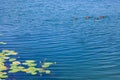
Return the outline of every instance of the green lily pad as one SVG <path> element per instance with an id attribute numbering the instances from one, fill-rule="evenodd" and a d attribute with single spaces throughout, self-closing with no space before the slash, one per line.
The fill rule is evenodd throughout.
<path id="1" fill-rule="evenodd" d="M 20 71 L 17 69 L 13 69 L 8 72 L 10 73 L 15 73 Z"/>
<path id="2" fill-rule="evenodd" d="M 12 62 L 16 60 L 16 58 L 10 58 L 9 61 Z"/>
<path id="3" fill-rule="evenodd" d="M 28 65 L 26 66 L 33 67 L 37 65 L 38 64 L 32 63 L 21 63 L 24 65 Z"/>
<path id="4" fill-rule="evenodd" d="M 26 69 L 23 69 L 23 72 L 29 73 L 33 75 L 37 74 L 36 70 L 37 72 L 37 68 L 33 67 L 30 67 Z"/>
<path id="5" fill-rule="evenodd" d="M 11 55 L 17 55 L 18 53 L 12 50 L 2 50 L 2 54 L 3 53 L 8 56 Z"/>
<path id="6" fill-rule="evenodd" d="M 54 63 L 50 62 L 45 62 L 44 64 L 43 62 L 42 68 L 47 68 Z"/>
<path id="7" fill-rule="evenodd" d="M 43 73 L 46 71 L 42 68 L 38 68 L 38 72 Z"/>
<path id="8" fill-rule="evenodd" d="M 11 64 L 18 65 L 22 63 L 18 61 L 14 61 L 15 62 L 11 62 L 13 63 Z"/>
<path id="9" fill-rule="evenodd" d="M 4 79 L 8 77 L 6 73 L 2 72 L 4 71 L 8 71 L 6 72 L 11 73 L 23 72 L 28 73 L 32 75 L 36 75 L 38 73 L 42 74 L 43 73 L 49 74 L 52 72 L 49 70 L 45 70 L 45 68 L 47 68 L 53 64 L 56 64 L 56 62 L 52 63 L 53 62 L 46 62 L 42 63 L 42 68 L 38 68 L 36 67 L 37 65 L 34 60 L 27 60 L 23 63 L 19 62 L 21 61 L 16 61 L 16 58 L 12 58 L 9 56 L 13 55 L 17 55 L 17 52 L 15 52 L 11 50 L 2 50 L 2 52 L 0 54 L 0 79 Z M 5 65 L 5 63 L 6 61 L 13 62 L 9 64 L 10 66 L 9 70 Z M 28 67 L 29 68 L 25 68 L 26 64 Z"/>
<path id="10" fill-rule="evenodd" d="M 23 63 L 21 64 L 26 65 L 30 67 L 36 66 L 37 64 L 36 65 L 34 60 L 27 60 Z"/>
<path id="11" fill-rule="evenodd" d="M 0 72 L 0 79 L 4 79 L 8 77 L 6 72 Z"/>
<path id="12" fill-rule="evenodd" d="M 0 57 L 6 56 L 2 53 L 0 53 Z"/>
<path id="13" fill-rule="evenodd" d="M 9 59 L 11 57 L 1 57 L 4 59 Z"/>
<path id="14" fill-rule="evenodd" d="M 22 66 L 18 66 L 17 69 L 19 69 L 21 71 L 25 68 Z"/>
<path id="15" fill-rule="evenodd" d="M 29 63 L 34 63 L 36 61 L 32 60 L 27 60 L 24 62 Z"/>
<path id="16" fill-rule="evenodd" d="M 50 74 L 52 72 L 49 70 L 44 71 L 47 73 L 45 74 Z"/>
<path id="17" fill-rule="evenodd" d="M 7 67 L 3 65 L 5 64 L 3 63 L 1 63 L 0 66 L 0 71 L 7 70 Z"/>
<path id="18" fill-rule="evenodd" d="M 1 58 L 0 57 L 0 62 L 5 62 L 5 59 Z"/>
<path id="19" fill-rule="evenodd" d="M 11 64 L 11 65 L 9 73 L 14 73 L 22 71 L 24 68 L 23 66 L 18 66 L 18 64 Z"/>

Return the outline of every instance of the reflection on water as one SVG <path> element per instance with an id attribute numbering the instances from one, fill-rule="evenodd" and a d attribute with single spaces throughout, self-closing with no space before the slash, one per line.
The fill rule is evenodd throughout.
<path id="1" fill-rule="evenodd" d="M 120 58 L 119 59 L 120 51 L 120 26 L 119 28 L 120 22 L 120 16 L 119 5 L 120 1 L 118 0 L 105 0 L 98 1 L 94 0 L 89 0 L 91 1 L 86 0 L 82 1 L 83 0 L 52 0 L 54 1 L 47 0 L 41 1 L 43 0 L 25 0 L 27 1 L 21 0 L 4 0 L 0 2 L 0 33 L 4 34 L 4 36 L 0 37 L 0 41 L 4 41 L 8 43 L 7 45 L 0 45 L 0 49 L 11 49 L 19 52 L 20 60 L 21 61 L 30 59 L 35 60 L 38 62 L 45 59 L 45 58 L 49 61 L 56 61 L 58 65 L 48 68 L 52 71 L 51 75 L 38 76 L 40 75 L 33 76 L 21 73 L 9 75 L 10 77 L 8 80 L 13 78 L 17 80 L 25 79 L 28 80 L 40 80 L 38 79 L 45 80 L 111 80 L 115 79 L 120 80 L 120 62 L 119 64 Z M 105 19 L 94 20 L 95 16 L 97 18 L 100 16 L 105 16 Z M 90 16 L 90 18 L 86 20 L 84 16 Z M 72 19 L 77 16 L 76 20 Z"/>

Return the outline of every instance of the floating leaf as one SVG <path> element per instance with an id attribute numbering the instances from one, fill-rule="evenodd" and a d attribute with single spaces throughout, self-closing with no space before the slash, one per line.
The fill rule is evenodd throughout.
<path id="1" fill-rule="evenodd" d="M 44 71 L 47 73 L 45 74 L 50 74 L 52 72 L 49 70 Z"/>
<path id="2" fill-rule="evenodd" d="M 10 68 L 9 74 L 10 73 L 14 73 L 22 71 L 24 68 L 24 67 L 16 65 L 17 64 L 12 64 Z"/>
<path id="3" fill-rule="evenodd" d="M 0 57 L 0 62 L 5 62 L 5 59 L 1 58 Z"/>
<path id="4" fill-rule="evenodd" d="M 3 53 L 8 56 L 11 55 L 17 55 L 18 53 L 12 50 L 2 50 L 2 54 Z"/>
<path id="5" fill-rule="evenodd" d="M 23 70 L 24 72 L 29 73 L 33 75 L 37 74 L 36 70 L 37 72 L 37 68 L 33 67 L 29 67 L 29 68 Z"/>
<path id="6" fill-rule="evenodd" d="M 24 68 L 25 67 L 21 66 L 16 67 L 21 71 L 24 69 Z"/>
<path id="7" fill-rule="evenodd" d="M 40 73 L 44 73 L 45 71 L 43 68 L 39 68 L 38 70 Z"/>
<path id="8" fill-rule="evenodd" d="M 0 63 L 0 71 L 7 70 L 7 68 L 8 67 L 4 66 L 4 63 Z"/>
<path id="9" fill-rule="evenodd" d="M 34 63 L 21 63 L 24 65 L 31 66 L 32 67 L 38 65 Z"/>
<path id="10" fill-rule="evenodd" d="M 42 68 L 46 68 L 53 64 L 52 62 L 45 62 L 44 64 L 43 62 Z"/>
<path id="11" fill-rule="evenodd" d="M 26 65 L 32 67 L 38 65 L 34 63 L 36 61 L 32 60 L 26 60 L 25 63 L 21 63 L 24 65 Z"/>
<path id="12" fill-rule="evenodd" d="M 0 72 L 0 79 L 4 79 L 8 77 L 6 72 Z"/>
<path id="13" fill-rule="evenodd" d="M 11 54 L 13 57 L 13 55 L 17 55 L 17 52 L 16 52 L 12 50 L 2 50 L 2 52 L 0 54 L 0 79 L 4 79 L 8 77 L 7 74 L 7 73 L 2 72 L 7 70 L 8 73 L 12 73 L 23 72 L 28 73 L 32 75 L 36 75 L 38 73 L 42 74 L 43 73 L 49 74 L 52 72 L 49 70 L 45 70 L 46 67 L 47 69 L 50 65 L 55 64 L 56 64 L 56 62 L 52 63 L 53 62 L 45 62 L 40 64 L 42 64 L 42 68 L 38 68 L 36 67 L 37 65 L 34 60 L 27 60 L 23 63 L 19 62 L 21 61 L 16 61 L 16 58 L 10 58 Z M 13 62 L 9 64 L 10 66 L 10 68 L 7 68 L 5 64 L 7 61 L 11 62 Z M 25 66 L 28 66 L 28 68 L 25 68 Z"/>
<path id="14" fill-rule="evenodd" d="M 29 63 L 34 63 L 36 61 L 32 60 L 27 60 L 24 62 Z"/>
<path id="15" fill-rule="evenodd" d="M 4 59 L 9 59 L 11 57 L 1 57 Z"/>
<path id="16" fill-rule="evenodd" d="M 13 63 L 11 64 L 18 65 L 22 63 L 18 61 L 14 61 L 15 62 L 11 62 Z"/>
<path id="17" fill-rule="evenodd" d="M 10 62 L 12 62 L 16 60 L 16 58 L 13 58 L 9 59 Z"/>
<path id="18" fill-rule="evenodd" d="M 8 72 L 10 73 L 14 73 L 19 72 L 19 69 L 13 69 Z"/>
<path id="19" fill-rule="evenodd" d="M 8 44 L 5 42 L 0 42 L 0 44 Z"/>

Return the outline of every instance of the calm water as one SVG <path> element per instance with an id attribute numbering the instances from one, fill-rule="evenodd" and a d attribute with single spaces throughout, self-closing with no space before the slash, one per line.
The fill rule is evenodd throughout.
<path id="1" fill-rule="evenodd" d="M 43 75 L 42 77 L 38 75 L 34 76 L 28 75 L 29 74 L 20 73 L 9 75 L 10 76 L 8 80 L 12 80 L 13 78 L 17 80 L 112 80 L 117 79 L 115 80 L 120 80 L 120 0 L 0 0 L 0 33 L 4 34 L 4 36 L 0 37 L 0 41 L 4 41 L 8 43 L 7 45 L 0 45 L 0 49 L 11 49 L 19 52 L 20 61 L 31 59 L 38 61 L 36 62 L 43 61 L 46 57 L 47 61 L 56 61 L 57 65 L 52 66 L 48 69 L 51 69 L 52 73 L 51 75 Z M 101 16 L 102 14 L 106 18 L 96 21 L 92 18 Z M 91 16 L 90 20 L 85 20 L 84 16 Z M 74 21 L 74 17 L 78 17 L 78 19 Z"/>

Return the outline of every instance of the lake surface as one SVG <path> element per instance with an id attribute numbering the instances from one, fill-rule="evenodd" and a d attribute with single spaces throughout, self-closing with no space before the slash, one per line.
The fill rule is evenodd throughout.
<path id="1" fill-rule="evenodd" d="M 57 62 L 57 64 L 52 66 L 49 69 L 53 72 L 49 75 L 45 75 L 41 76 L 37 75 L 33 76 L 23 73 L 11 74 L 7 80 L 64 80 L 112 80 L 117 79 L 115 80 L 120 80 L 120 0 L 0 0 L 0 31 L 4 36 L 0 37 L 0 41 L 3 41 L 9 43 L 6 45 L 0 45 L 0 49 L 9 49 L 14 50 L 18 52 L 20 57 L 20 61 L 26 60 L 30 59 L 35 60 L 39 63 L 39 61 L 43 61 L 45 59 L 52 62 Z M 93 19 L 100 16 L 105 16 L 104 19 L 95 20 Z M 87 16 L 91 16 L 91 18 L 87 20 L 84 17 Z"/>

